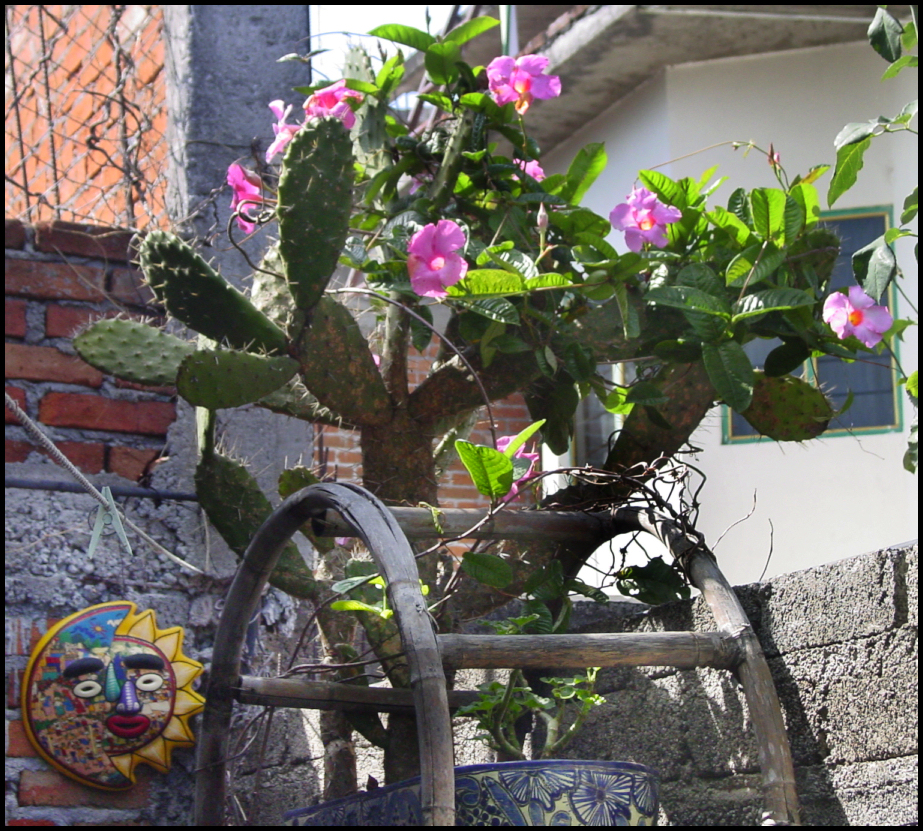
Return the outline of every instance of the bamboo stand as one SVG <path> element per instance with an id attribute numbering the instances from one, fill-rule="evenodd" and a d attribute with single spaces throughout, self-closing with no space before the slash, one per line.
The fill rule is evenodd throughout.
<path id="1" fill-rule="evenodd" d="M 293 494 L 270 516 L 252 540 L 230 589 L 216 635 L 211 673 L 197 753 L 195 824 L 224 825 L 229 726 L 234 702 L 319 709 L 369 709 L 380 712 L 415 712 L 418 726 L 421 768 L 421 799 L 425 825 L 455 825 L 453 744 L 449 709 L 468 702 L 473 694 L 447 692 L 443 668 L 635 666 L 713 667 L 735 671 L 744 689 L 759 750 L 765 805 L 762 825 L 801 825 L 792 761 L 778 697 L 763 652 L 740 603 L 707 549 L 669 520 L 647 510 L 631 508 L 595 514 L 536 512 L 500 513 L 474 535 L 484 538 L 557 539 L 604 541 L 620 533 L 643 530 L 664 541 L 708 603 L 720 628 L 713 632 L 638 633 L 590 635 L 500 636 L 436 635 L 421 591 L 414 557 L 406 537 L 447 536 L 467 530 L 479 516 L 479 511 L 444 511 L 442 535 L 435 532 L 430 512 L 424 509 L 389 509 L 358 485 L 321 483 Z M 329 534 L 355 533 L 366 544 L 385 580 L 410 667 L 411 690 L 364 688 L 341 684 L 241 677 L 240 666 L 245 630 L 284 545 L 304 522 L 324 520 Z"/>

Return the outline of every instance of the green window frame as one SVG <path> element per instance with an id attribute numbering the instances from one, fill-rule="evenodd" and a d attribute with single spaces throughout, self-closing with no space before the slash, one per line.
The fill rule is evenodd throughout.
<path id="1" fill-rule="evenodd" d="M 837 410 L 845 402 L 849 388 L 853 390 L 854 400 L 850 409 L 835 419 L 823 436 L 830 437 L 861 434 L 866 435 L 902 431 L 902 404 L 898 391 L 898 373 L 895 358 L 886 350 L 880 355 L 861 353 L 857 362 L 848 364 L 829 356 L 812 359 L 803 366 L 801 376 L 822 386 Z M 855 284 L 851 263 L 852 254 L 884 233 L 892 224 L 892 210 L 890 206 L 876 206 L 823 213 L 820 221 L 836 230 L 844 240 L 831 280 L 833 290 Z M 769 442 L 774 440 L 758 434 L 741 415 L 722 404 L 722 444 Z M 778 345 L 779 341 L 756 340 L 744 346 L 755 366 L 759 368 L 769 351 Z M 887 294 L 887 305 L 897 319 L 897 293 L 892 283 Z M 894 349 L 899 351 L 899 343 L 895 340 Z"/>

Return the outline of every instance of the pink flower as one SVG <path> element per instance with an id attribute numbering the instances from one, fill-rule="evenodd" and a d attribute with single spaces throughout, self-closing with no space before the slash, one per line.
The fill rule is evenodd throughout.
<path id="1" fill-rule="evenodd" d="M 464 233 L 458 224 L 450 220 L 441 220 L 437 223 L 427 225 L 412 236 L 408 246 L 408 269 L 413 289 L 418 295 L 439 298 L 447 296 L 446 288 L 460 281 L 467 272 L 468 265 L 462 256 L 454 252 L 464 246 L 466 241 Z"/>
<path id="2" fill-rule="evenodd" d="M 267 150 L 266 155 L 266 162 L 270 163 L 277 154 L 283 151 L 302 125 L 298 124 L 287 124 L 286 120 L 292 110 L 292 106 L 285 107 L 283 100 L 275 100 L 268 105 L 277 119 L 277 123 L 272 126 L 276 137 Z"/>
<path id="3" fill-rule="evenodd" d="M 542 74 L 550 62 L 546 56 L 528 55 L 517 59 L 507 56 L 498 57 L 491 61 L 487 68 L 489 87 L 496 103 L 501 106 L 513 101 L 516 111 L 521 115 L 525 114 L 534 99 L 549 99 L 559 96 L 561 92 L 560 77 Z"/>
<path id="4" fill-rule="evenodd" d="M 520 491 L 519 486 L 534 476 L 535 467 L 539 459 L 539 454 L 526 452 L 524 444 L 514 453 L 514 458 L 520 458 L 527 459 L 531 462 L 525 474 L 514 482 L 510 491 L 503 501 L 512 501 L 519 497 Z M 496 449 L 502 453 L 505 452 L 510 443 L 515 437 L 513 436 L 505 436 L 497 438 Z"/>
<path id="5" fill-rule="evenodd" d="M 667 246 L 666 225 L 679 221 L 682 217 L 681 211 L 674 207 L 665 205 L 652 193 L 644 188 L 633 187 L 631 194 L 627 198 L 627 202 L 617 205 L 610 214 L 610 221 L 614 228 L 624 231 L 628 248 L 635 253 L 640 251 L 644 243 L 650 243 L 659 248 L 663 248 Z"/>
<path id="6" fill-rule="evenodd" d="M 237 212 L 237 224 L 245 233 L 250 234 L 256 229 L 255 218 L 251 212 L 257 209 L 259 205 L 263 203 L 261 180 L 256 174 L 248 171 L 238 164 L 234 163 L 229 166 L 227 174 L 227 183 L 233 188 L 233 196 L 230 210 Z"/>
<path id="7" fill-rule="evenodd" d="M 348 130 L 355 125 L 356 118 L 348 102 L 349 98 L 359 99 L 363 97 L 361 93 L 347 88 L 345 80 L 340 80 L 332 85 L 317 91 L 306 100 L 304 107 L 306 118 L 334 117 L 340 119 Z"/>
<path id="8" fill-rule="evenodd" d="M 522 170 L 526 174 L 530 176 L 537 181 L 542 181 L 546 176 L 538 161 L 533 160 L 527 162 L 523 160 L 517 159 L 513 163 Z"/>
<path id="9" fill-rule="evenodd" d="M 893 319 L 886 306 L 875 305 L 873 299 L 858 286 L 851 286 L 847 295 L 837 291 L 826 298 L 823 310 L 823 320 L 830 325 L 839 338 L 844 339 L 853 335 L 868 347 L 873 347 L 881 341 L 883 333 L 891 327 Z"/>

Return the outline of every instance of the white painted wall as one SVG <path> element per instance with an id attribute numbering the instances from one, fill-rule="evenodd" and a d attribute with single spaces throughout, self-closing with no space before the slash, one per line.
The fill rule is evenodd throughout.
<path id="1" fill-rule="evenodd" d="M 912 71 L 886 82 L 878 81 L 887 65 L 864 42 L 673 67 L 609 109 L 542 160 L 547 173 L 565 170 L 574 153 L 587 142 L 606 141 L 609 166 L 586 196 L 585 204 L 605 217 L 630 190 L 638 169 L 652 167 L 720 142 L 751 139 L 766 149 L 772 141 L 791 177 L 817 164 L 835 162 L 833 139 L 845 123 L 898 114 L 906 102 L 917 98 L 916 74 Z M 715 551 L 726 574 L 733 584 L 759 580 L 772 547 L 772 556 L 764 577 L 801 569 L 917 537 L 917 479 L 901 469 L 906 429 L 913 411 L 901 392 L 905 429 L 903 433 L 822 438 L 803 445 L 767 443 L 721 445 L 720 408 L 714 409 L 692 440 L 704 450 L 695 461 L 707 474 L 699 526 L 712 546 L 727 527 L 749 514 L 756 493 L 756 509 L 751 517 L 728 532 Z M 875 140 L 856 186 L 837 202 L 835 209 L 892 204 L 897 220 L 903 200 L 917 182 L 917 149 L 915 137 L 905 133 Z M 660 169 L 674 178 L 697 176 L 714 164 L 730 179 L 715 196 L 722 205 L 735 187 L 778 186 L 764 156 L 722 146 L 671 163 Z M 911 240 L 898 241 L 898 259 L 905 273 L 902 287 L 917 306 L 918 274 Z M 918 334 L 912 327 L 899 351 L 905 372 L 917 368 Z M 896 316 L 917 317 L 903 299 Z M 818 183 L 824 205 L 831 173 Z M 625 251 L 621 236 L 613 232 L 611 241 Z"/>

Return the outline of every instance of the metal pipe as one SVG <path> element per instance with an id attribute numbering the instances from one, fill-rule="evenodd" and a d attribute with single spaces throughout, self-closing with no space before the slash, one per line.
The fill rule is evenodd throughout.
<path id="1" fill-rule="evenodd" d="M 163 500 L 168 501 L 198 501 L 198 496 L 193 493 L 170 491 L 161 491 L 156 489 L 131 486 L 110 485 L 110 492 L 116 497 L 130 497 Z M 77 483 L 52 480 L 32 480 L 19 478 L 5 477 L 5 488 L 40 490 L 53 492 L 86 493 L 85 487 Z"/>

